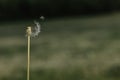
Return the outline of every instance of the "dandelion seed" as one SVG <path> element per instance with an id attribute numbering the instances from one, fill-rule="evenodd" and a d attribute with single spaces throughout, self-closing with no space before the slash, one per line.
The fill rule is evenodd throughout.
<path id="1" fill-rule="evenodd" d="M 43 16 L 41 16 L 40 19 L 43 20 L 46 18 Z"/>
<path id="2" fill-rule="evenodd" d="M 32 30 L 31 37 L 35 37 L 38 36 L 39 32 L 40 33 L 41 26 L 39 22 L 35 21 L 34 22 L 35 26 L 31 28 L 33 29 Z"/>

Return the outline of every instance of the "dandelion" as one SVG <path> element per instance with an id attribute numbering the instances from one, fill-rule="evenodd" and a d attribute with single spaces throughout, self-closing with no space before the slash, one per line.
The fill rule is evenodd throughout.
<path id="1" fill-rule="evenodd" d="M 26 34 L 28 38 L 28 49 L 27 62 L 27 80 L 30 80 L 30 48 L 31 50 L 30 45 L 30 41 L 31 37 L 35 37 L 38 36 L 39 32 L 40 33 L 41 26 L 39 22 L 35 21 L 34 22 L 35 26 L 31 27 L 32 26 L 27 27 Z M 42 19 L 45 17 L 41 16 L 41 20 Z"/>

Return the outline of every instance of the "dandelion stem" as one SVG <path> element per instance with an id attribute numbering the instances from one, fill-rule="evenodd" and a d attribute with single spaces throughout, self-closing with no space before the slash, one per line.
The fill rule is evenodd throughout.
<path id="1" fill-rule="evenodd" d="M 31 33 L 31 27 L 28 27 L 26 33 L 27 31 L 28 41 L 28 48 L 27 61 L 27 80 L 30 80 L 30 45 Z"/>
<path id="2" fill-rule="evenodd" d="M 27 80 L 30 80 L 30 36 L 28 36 L 28 55 L 27 68 Z"/>

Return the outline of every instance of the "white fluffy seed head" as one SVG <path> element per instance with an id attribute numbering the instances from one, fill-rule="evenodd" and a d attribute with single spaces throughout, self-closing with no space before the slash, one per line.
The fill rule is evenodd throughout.
<path id="1" fill-rule="evenodd" d="M 43 16 L 41 16 L 40 19 L 43 20 L 46 18 Z"/>
<path id="2" fill-rule="evenodd" d="M 35 21 L 34 22 L 35 26 L 34 25 L 31 35 L 33 37 L 39 36 L 38 35 L 40 32 L 41 26 L 39 22 Z"/>
<path id="3" fill-rule="evenodd" d="M 31 37 L 35 37 L 39 35 L 41 28 L 41 24 L 39 22 L 35 21 L 34 22 L 34 26 L 26 28 L 28 29 L 26 30 L 29 30 L 31 29 L 30 34 L 28 34 L 28 31 L 27 31 L 27 35 L 26 36 L 30 35 Z M 42 16 L 40 18 L 42 21 L 43 22 L 45 18 L 46 17 Z"/>

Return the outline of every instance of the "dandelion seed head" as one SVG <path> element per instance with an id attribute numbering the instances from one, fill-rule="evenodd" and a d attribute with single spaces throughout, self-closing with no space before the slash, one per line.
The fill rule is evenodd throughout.
<path id="1" fill-rule="evenodd" d="M 41 24 L 37 21 L 36 20 L 34 21 L 34 25 L 32 27 L 27 27 L 27 29 L 28 31 L 26 31 L 27 32 L 27 35 L 26 36 L 30 35 L 31 37 L 37 37 L 41 31 L 41 25 L 42 23 Z M 45 17 L 43 16 L 40 17 L 41 20 L 42 20 L 42 22 L 44 21 Z M 28 31 L 30 31 L 30 34 L 28 34 Z M 31 30 L 31 31 L 30 30 Z"/>
<path id="2" fill-rule="evenodd" d="M 35 37 L 39 35 L 41 27 L 40 23 L 36 21 L 34 21 L 35 27 L 34 25 L 32 31 L 31 36 L 34 37 Z"/>

